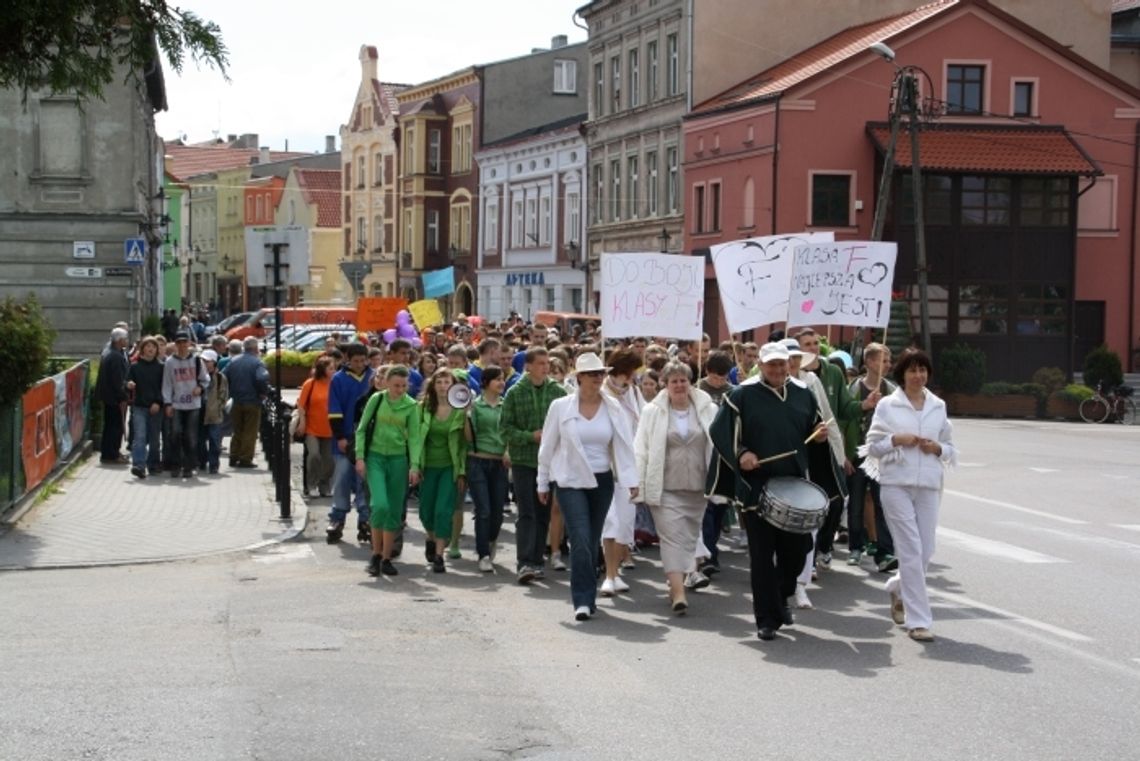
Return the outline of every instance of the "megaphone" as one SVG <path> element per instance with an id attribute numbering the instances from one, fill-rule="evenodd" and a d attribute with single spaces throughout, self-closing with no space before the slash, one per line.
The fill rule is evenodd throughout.
<path id="1" fill-rule="evenodd" d="M 456 409 L 461 409 L 465 408 L 470 404 L 472 397 L 472 391 L 467 385 L 461 382 L 457 382 L 450 387 L 447 393 L 447 400 L 449 405 Z"/>

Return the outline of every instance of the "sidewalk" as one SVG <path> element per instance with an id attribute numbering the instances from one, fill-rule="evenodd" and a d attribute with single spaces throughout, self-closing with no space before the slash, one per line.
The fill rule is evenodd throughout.
<path id="1" fill-rule="evenodd" d="M 186 481 L 165 474 L 137 480 L 125 465 L 101 465 L 96 454 L 77 466 L 73 476 L 58 483 L 61 491 L 24 513 L 13 525 L 0 527 L 0 570 L 76 567 L 169 561 L 250 549 L 288 540 L 303 532 L 308 509 L 297 491 L 292 494 L 292 520 L 280 521 L 272 479 L 260 456 L 254 470 L 230 470 L 224 463 L 219 475 L 202 474 Z"/>

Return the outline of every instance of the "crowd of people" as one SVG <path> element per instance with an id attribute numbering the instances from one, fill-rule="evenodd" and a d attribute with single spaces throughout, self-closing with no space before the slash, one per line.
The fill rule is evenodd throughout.
<path id="1" fill-rule="evenodd" d="M 893 366 L 889 348 L 873 342 L 863 350 L 859 369 L 844 351 L 825 356 L 826 346 L 810 327 L 791 337 L 773 333 L 766 343 L 683 341 L 654 337 L 601 341 L 596 325 L 583 326 L 568 334 L 514 317 L 497 325 L 473 324 L 462 315 L 454 325 L 424 329 L 416 346 L 402 337 L 387 345 L 370 336 L 331 338 L 299 393 L 292 433 L 305 449 L 305 494 L 331 498 L 325 532 L 328 543 L 341 542 L 354 511 L 357 541 L 372 548 L 366 571 L 373 576 L 398 576 L 412 500 L 425 538 L 424 561 L 438 574 L 459 560 L 465 501 L 472 502 L 476 568 L 493 573 L 505 514 L 515 508 L 514 579 L 525 586 L 553 571 L 568 571 L 573 618 L 587 622 L 597 612 L 597 598 L 630 591 L 623 577 L 645 546 L 658 546 L 671 610 L 677 616 L 690 611 L 690 593 L 712 584 L 721 571 L 719 546 L 739 527 L 737 543 L 749 551 L 753 610 L 760 639 L 770 640 L 794 621 L 793 608 L 812 608 L 806 587 L 832 566 L 835 544 L 847 542 L 846 564 L 883 573 L 892 617 L 917 642 L 934 639 L 924 577 L 933 551 L 943 471 L 957 459 L 944 403 L 927 389 L 932 363 L 922 351 L 907 350 Z M 117 326 L 103 355 L 98 390 L 107 415 L 121 422 L 104 426 L 103 460 L 116 463 L 124 411 L 130 407 L 131 472 L 140 479 L 165 468 L 186 478 L 218 472 L 224 427 L 232 426 L 229 466 L 251 468 L 261 401 L 271 390 L 255 338 L 233 346 L 220 336 L 196 353 L 190 330 L 179 329 L 172 344 L 151 336 L 126 349 L 127 330 Z"/>

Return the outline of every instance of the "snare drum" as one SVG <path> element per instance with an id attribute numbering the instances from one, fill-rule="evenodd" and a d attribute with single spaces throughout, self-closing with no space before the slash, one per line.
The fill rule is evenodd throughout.
<path id="1" fill-rule="evenodd" d="M 793 533 L 806 534 L 821 527 L 828 513 L 828 498 L 824 490 L 808 480 L 794 477 L 773 477 L 766 484 L 761 496 L 759 510 L 762 517 L 774 527 Z"/>

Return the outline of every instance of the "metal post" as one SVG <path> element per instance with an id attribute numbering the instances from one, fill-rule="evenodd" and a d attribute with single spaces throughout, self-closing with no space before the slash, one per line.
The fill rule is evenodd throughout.
<path id="1" fill-rule="evenodd" d="M 277 500 L 280 506 L 280 517 L 284 520 L 290 519 L 291 515 L 290 499 L 291 495 L 288 429 L 291 415 L 281 396 L 281 362 L 277 361 L 276 368 L 274 405 L 277 413 L 274 439 L 277 449 L 277 456 L 272 458 L 276 464 L 274 476 Z M 282 324 L 281 304 L 284 287 L 281 275 L 282 264 L 280 255 L 284 244 L 274 243 L 272 247 L 273 258 L 272 263 L 274 290 L 275 334 L 277 349 L 280 352 Z"/>
<path id="2" fill-rule="evenodd" d="M 926 255 L 924 213 L 924 191 L 921 172 L 919 145 L 919 136 L 920 126 L 918 115 L 918 99 L 917 84 L 913 72 L 906 72 L 903 85 L 906 89 L 909 115 L 910 119 L 909 132 L 911 143 L 912 171 L 912 191 L 915 218 L 916 268 L 920 305 L 920 323 L 923 336 L 923 347 L 928 356 L 932 355 L 930 328 L 927 261 Z"/>

